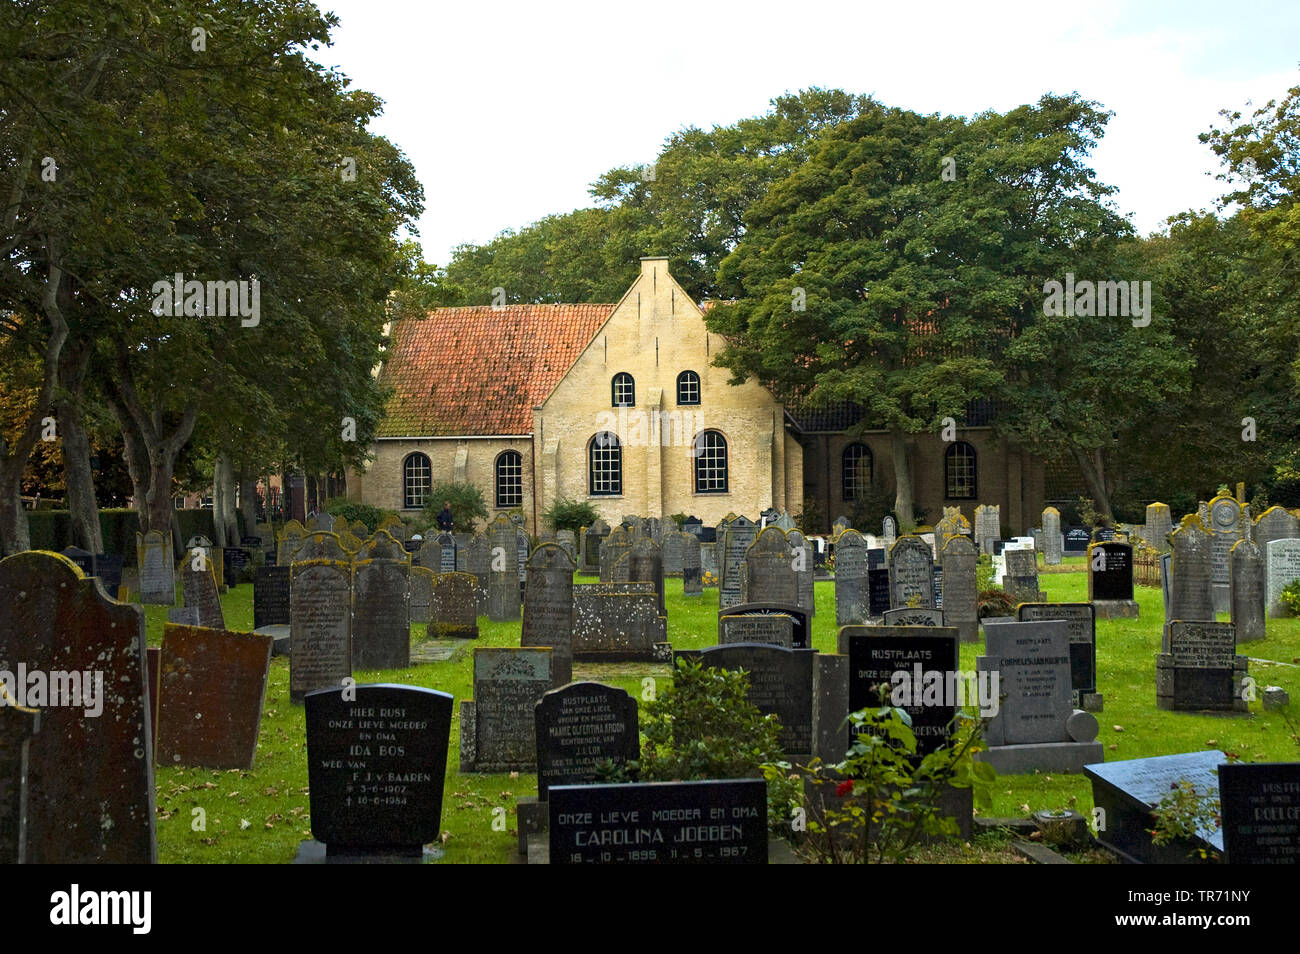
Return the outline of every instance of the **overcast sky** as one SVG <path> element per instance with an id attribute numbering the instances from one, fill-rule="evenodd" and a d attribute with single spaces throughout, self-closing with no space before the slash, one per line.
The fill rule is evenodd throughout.
<path id="1" fill-rule="evenodd" d="M 426 210 L 419 224 L 426 259 L 444 265 L 457 243 L 487 241 L 500 231 L 592 203 L 586 189 L 599 174 L 617 165 L 652 162 L 667 135 L 685 125 L 710 126 L 764 113 L 771 97 L 814 85 L 873 95 L 888 106 L 963 115 L 1035 102 L 1044 92 L 1077 92 L 1115 113 L 1092 162 L 1102 182 L 1120 187 L 1117 203 L 1143 233 L 1158 229 L 1166 216 L 1189 208 L 1210 209 L 1221 190 L 1216 158 L 1196 137 L 1216 122 L 1218 110 L 1263 104 L 1300 82 L 1300 3 L 1155 2 L 1086 4 L 890 2 L 656 0 L 653 4 L 609 2 L 446 3 L 421 0 L 316 0 L 341 18 L 334 45 L 316 55 L 386 101 L 385 113 L 371 127 L 405 150 L 426 190 Z"/>

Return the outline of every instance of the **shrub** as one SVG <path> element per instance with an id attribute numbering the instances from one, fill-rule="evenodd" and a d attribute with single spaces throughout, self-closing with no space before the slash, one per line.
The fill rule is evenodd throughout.
<path id="1" fill-rule="evenodd" d="M 894 495 L 883 486 L 878 478 L 873 477 L 869 485 L 861 489 L 853 503 L 853 509 L 850 516 L 853 527 L 861 532 L 875 534 L 880 534 L 884 517 L 891 514 L 894 502 Z"/>
<path id="2" fill-rule="evenodd" d="M 1291 616 L 1300 616 L 1300 580 L 1295 580 L 1285 586 L 1279 594 L 1279 600 Z"/>
<path id="3" fill-rule="evenodd" d="M 398 516 L 396 511 L 364 504 L 344 498 L 335 498 L 326 502 L 325 512 L 332 516 L 341 516 L 350 522 L 359 521 L 364 524 L 370 533 L 374 533 L 382 521 L 391 516 Z"/>
<path id="4" fill-rule="evenodd" d="M 1193 841 L 1199 832 L 1217 830 L 1221 823 L 1220 815 L 1221 809 L 1220 800 L 1211 796 L 1208 792 L 1198 793 L 1193 783 L 1185 779 L 1181 779 L 1174 783 L 1152 812 L 1155 824 L 1150 831 L 1153 845 L 1162 846 L 1181 841 Z M 1195 849 L 1201 858 L 1217 857 L 1217 852 L 1201 847 Z"/>
<path id="5" fill-rule="evenodd" d="M 980 619 L 1013 615 L 1015 608 L 1015 602 L 1009 593 L 999 588 L 992 588 L 980 591 L 978 601 L 978 615 Z"/>
<path id="6" fill-rule="evenodd" d="M 475 532 L 475 520 L 487 521 L 488 513 L 481 489 L 472 483 L 444 482 L 432 488 L 419 520 L 422 530 L 437 526 L 436 520 L 445 502 L 450 502 L 455 530 L 459 532 Z"/>
<path id="7" fill-rule="evenodd" d="M 590 503 L 577 501 L 566 498 L 557 498 L 543 514 L 546 525 L 552 530 L 569 530 L 577 534 L 583 527 L 590 526 L 598 518 L 598 513 Z"/>
<path id="8" fill-rule="evenodd" d="M 779 741 L 780 724 L 775 715 L 763 715 L 748 699 L 749 676 L 746 672 L 708 668 L 692 660 L 680 659 L 670 687 L 644 706 L 641 722 L 642 747 L 639 774 L 642 781 L 724 779 L 765 777 L 765 764 L 782 762 L 784 756 Z M 774 780 L 768 775 L 769 828 L 787 830 L 791 804 L 796 797 L 795 784 L 783 775 Z"/>

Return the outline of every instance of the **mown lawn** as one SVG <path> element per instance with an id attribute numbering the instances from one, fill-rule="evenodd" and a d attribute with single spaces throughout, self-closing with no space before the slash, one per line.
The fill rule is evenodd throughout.
<path id="1" fill-rule="evenodd" d="M 311 837 L 303 708 L 288 703 L 288 659 L 272 659 L 255 767 L 250 772 L 157 768 L 159 861 L 179 863 L 286 863 L 294 858 L 299 841 Z M 1291 732 L 1300 731 L 1300 711 L 1294 703 L 1286 713 L 1265 713 L 1256 701 L 1248 714 L 1165 713 L 1155 708 L 1154 657 L 1159 648 L 1163 614 L 1159 588 L 1137 588 L 1141 618 L 1098 622 L 1099 691 L 1105 695 L 1105 712 L 1098 714 L 1108 761 L 1220 747 L 1248 761 L 1296 760 L 1300 750 Z M 452 660 L 397 670 L 357 672 L 357 682 L 389 682 L 428 687 L 451 693 L 458 702 L 452 728 L 443 816 L 445 861 L 463 863 L 509 863 L 517 861 L 514 810 L 516 797 L 537 794 L 534 775 L 462 775 L 458 773 L 459 701 L 471 697 L 473 646 L 518 646 L 520 623 L 493 623 L 481 617 L 479 641 L 462 643 Z M 1068 807 L 1087 813 L 1092 808 L 1090 786 L 1082 776 L 1005 776 L 994 786 L 992 816 L 1024 815 L 1033 810 Z M 1267 638 L 1240 648 L 1252 657 L 1251 672 L 1260 687 L 1278 684 L 1300 698 L 1300 619 L 1269 620 Z M 703 597 L 685 599 L 680 580 L 668 580 L 669 638 L 675 648 L 699 648 L 716 643 L 717 589 L 706 589 Z M 615 666 L 575 666 L 575 679 L 598 679 L 642 697 L 646 679 L 669 678 L 667 665 L 624 664 Z M 824 653 L 835 650 L 834 583 L 818 582 L 812 643 Z M 1039 583 L 1052 601 L 1085 601 L 1087 580 L 1080 561 L 1078 571 L 1043 574 Z M 244 583 L 222 596 L 227 626 L 235 630 L 252 628 L 252 585 Z M 149 645 L 160 644 L 166 608 L 146 607 Z M 962 667 L 973 669 L 980 644 L 962 646 Z M 508 831 L 493 831 L 493 808 L 507 808 Z M 198 807 L 206 814 L 206 830 L 195 830 Z M 424 640 L 424 625 L 412 626 L 412 641 Z M 1296 729 L 1289 729 L 1281 715 L 1288 715 Z"/>

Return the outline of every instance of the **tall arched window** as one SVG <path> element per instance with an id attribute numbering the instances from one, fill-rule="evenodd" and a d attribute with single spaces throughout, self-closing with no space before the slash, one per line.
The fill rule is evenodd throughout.
<path id="1" fill-rule="evenodd" d="M 720 432 L 709 430 L 701 433 L 696 439 L 694 448 L 695 456 L 695 493 L 726 493 L 728 489 L 727 442 Z"/>
<path id="2" fill-rule="evenodd" d="M 634 380 L 631 375 L 625 372 L 621 372 L 612 378 L 612 406 L 617 407 L 633 407 L 635 403 L 635 389 Z"/>
<path id="3" fill-rule="evenodd" d="M 604 431 L 594 435 L 589 444 L 589 493 L 594 496 L 601 495 L 620 495 L 622 491 L 621 482 L 621 448 L 618 438 L 613 432 Z"/>
<path id="4" fill-rule="evenodd" d="M 945 453 L 945 495 L 947 499 L 973 499 L 977 496 L 976 463 L 976 452 L 973 446 L 967 442 L 959 441 L 949 446 Z"/>
<path id="5" fill-rule="evenodd" d="M 677 405 L 697 405 L 701 404 L 700 380 L 699 375 L 693 371 L 680 372 L 677 379 Z"/>
<path id="6" fill-rule="evenodd" d="M 495 469 L 496 505 L 498 509 L 521 507 L 523 503 L 522 460 L 521 453 L 514 451 L 506 451 L 497 456 Z"/>
<path id="7" fill-rule="evenodd" d="M 873 457 L 869 447 L 860 443 L 853 443 L 845 447 L 842 453 L 842 500 L 853 501 L 858 499 L 871 483 L 873 470 Z"/>
<path id="8" fill-rule="evenodd" d="M 406 458 L 403 465 L 403 482 L 404 486 L 403 505 L 405 509 L 419 509 L 425 506 L 431 489 L 431 461 L 424 453 L 413 453 Z"/>

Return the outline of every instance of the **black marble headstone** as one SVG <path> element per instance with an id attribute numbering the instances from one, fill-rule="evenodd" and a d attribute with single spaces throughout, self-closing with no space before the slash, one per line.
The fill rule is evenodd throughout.
<path id="1" fill-rule="evenodd" d="M 1219 766 L 1218 771 L 1224 841 L 1228 864 L 1300 864 L 1300 762 L 1286 763 L 1228 763 Z"/>
<path id="2" fill-rule="evenodd" d="M 869 599 L 868 614 L 872 617 L 881 616 L 887 610 L 891 608 L 891 596 L 888 570 L 882 567 L 868 569 L 868 595 Z"/>
<path id="3" fill-rule="evenodd" d="M 535 710 L 539 800 L 545 800 L 550 786 L 593 783 L 598 780 L 597 767 L 607 761 L 620 765 L 639 759 L 639 732 L 637 701 L 623 690 L 593 682 L 576 682 L 548 692 L 536 703 Z"/>
<path id="4" fill-rule="evenodd" d="M 549 855 L 551 864 L 599 863 L 702 864 L 766 864 L 768 859 L 766 783 L 761 779 L 740 779 L 552 787 L 549 800 Z"/>
<path id="5" fill-rule="evenodd" d="M 1086 552 L 1087 546 L 1091 541 L 1091 535 L 1088 527 L 1078 526 L 1067 526 L 1063 532 L 1063 551 L 1069 553 L 1078 554 Z"/>
<path id="6" fill-rule="evenodd" d="M 249 563 L 249 555 L 245 549 L 237 547 L 225 547 L 223 551 L 223 564 L 224 582 L 227 587 L 233 587 L 237 585 L 241 571 Z"/>
<path id="7" fill-rule="evenodd" d="M 1091 590 L 1090 594 L 1091 600 L 1115 600 L 1128 601 L 1134 599 L 1132 546 L 1126 543 L 1114 542 L 1103 542 L 1093 546 L 1090 553 L 1091 562 L 1089 566 Z"/>
<path id="8" fill-rule="evenodd" d="M 1091 603 L 1023 603 L 1018 606 L 1018 621 L 1061 619 L 1070 622 L 1069 647 L 1071 675 L 1071 686 L 1076 707 L 1080 704 L 1079 694 L 1096 692 L 1096 671 L 1095 608 Z"/>
<path id="9" fill-rule="evenodd" d="M 291 567 L 287 565 L 282 567 L 278 566 L 261 567 L 256 570 L 253 595 L 254 613 L 254 629 L 269 625 L 288 625 L 290 621 L 290 581 Z"/>
<path id="10" fill-rule="evenodd" d="M 909 696 L 900 695 L 898 707 L 909 713 L 917 743 L 916 755 L 925 756 L 946 744 L 957 705 L 941 691 L 936 699 L 933 694 L 936 678 L 940 689 L 946 687 L 949 674 L 959 671 L 958 638 L 956 630 L 949 628 L 926 633 L 921 626 L 917 635 L 889 636 L 849 635 L 849 712 L 891 704 L 895 688 L 906 688 Z M 927 681 L 930 685 L 932 695 L 926 695 Z"/>
<path id="11" fill-rule="evenodd" d="M 748 693 L 749 701 L 764 714 L 776 714 L 781 726 L 780 741 L 786 755 L 806 755 L 812 752 L 812 679 L 814 650 L 792 649 L 757 643 L 733 643 L 679 654 L 691 656 L 703 666 L 732 671 L 743 670 L 748 673 L 750 687 Z"/>
<path id="12" fill-rule="evenodd" d="M 725 616 L 768 615 L 790 616 L 794 621 L 793 643 L 791 649 L 810 649 L 810 637 L 809 614 L 798 606 L 780 603 L 750 602 L 719 610 L 718 615 L 719 622 Z"/>
<path id="13" fill-rule="evenodd" d="M 313 835 L 326 845 L 328 855 L 369 855 L 420 856 L 423 846 L 439 839 L 453 696 L 425 688 L 386 684 L 364 684 L 341 689 L 316 690 L 305 695 L 311 822 Z"/>

